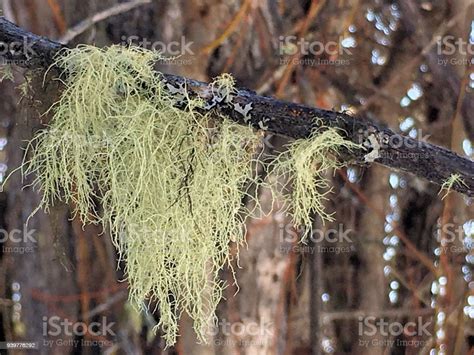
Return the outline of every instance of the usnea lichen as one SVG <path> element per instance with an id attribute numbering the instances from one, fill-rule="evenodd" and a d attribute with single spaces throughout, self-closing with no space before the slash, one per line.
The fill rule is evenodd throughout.
<path id="1" fill-rule="evenodd" d="M 291 185 L 288 193 L 282 195 L 286 201 L 295 226 L 304 227 L 311 226 L 314 215 L 321 217 L 322 221 L 333 221 L 332 215 L 326 211 L 325 202 L 329 193 L 331 193 L 330 184 L 325 174 L 334 169 L 341 168 L 344 164 L 336 159 L 341 149 L 350 150 L 360 148 L 359 145 L 343 138 L 339 131 L 334 128 L 327 128 L 318 134 L 313 134 L 310 138 L 298 140 L 290 144 L 287 150 L 278 157 L 272 164 L 277 176 L 288 174 Z"/>
<path id="2" fill-rule="evenodd" d="M 6 64 L 2 65 L 0 65 L 0 82 L 4 81 L 5 80 L 13 81 L 14 79 L 14 77 L 12 69 L 10 65 Z"/>
<path id="3" fill-rule="evenodd" d="M 40 207 L 46 210 L 58 200 L 71 203 L 73 214 L 85 223 L 101 224 L 111 236 L 121 258 L 125 260 L 131 300 L 145 309 L 154 303 L 159 310 L 159 325 L 169 346 L 175 342 L 178 331 L 178 320 L 184 311 L 194 320 L 194 326 L 199 339 L 206 341 L 205 329 L 215 320 L 214 313 L 225 285 L 218 277 L 219 270 L 226 265 L 232 266 L 228 250 L 230 241 L 240 245 L 244 242 L 244 221 L 253 213 L 242 206 L 242 197 L 247 194 L 246 186 L 261 184 L 251 169 L 261 137 L 248 127 L 238 125 L 224 117 L 217 117 L 205 109 L 223 102 L 230 103 L 235 93 L 230 75 L 219 78 L 211 85 L 216 99 L 209 103 L 187 97 L 184 88 L 176 88 L 168 84 L 152 68 L 158 57 L 153 51 L 115 46 L 103 49 L 89 46 L 83 46 L 61 53 L 55 64 L 64 71 L 64 90 L 59 101 L 51 107 L 52 118 L 47 128 L 38 132 L 29 145 L 28 154 L 22 166 L 24 175 L 35 175 L 33 185 L 43 191 Z M 327 219 L 331 218 L 324 210 L 324 195 L 319 191 L 329 186 L 323 174 L 327 169 L 340 167 L 334 156 L 340 148 L 352 148 L 354 144 L 347 141 L 334 129 L 327 129 L 324 133 L 296 142 L 272 164 L 274 173 L 292 177 L 294 189 L 288 196 L 289 210 L 298 224 L 311 225 L 310 213 L 316 213 Z"/>
<path id="4" fill-rule="evenodd" d="M 462 179 L 460 174 L 451 174 L 449 178 L 445 181 L 443 183 L 438 194 L 439 195 L 442 191 L 446 191 L 445 192 L 441 199 L 444 200 L 448 195 L 451 191 L 453 186 L 456 184 L 460 185 L 461 184 L 465 185 L 467 188 L 467 186 L 463 179 Z"/>
<path id="5" fill-rule="evenodd" d="M 218 270 L 229 261 L 227 249 L 230 240 L 240 244 L 243 239 L 243 217 L 239 213 L 244 183 L 253 176 L 249 164 L 258 138 L 250 128 L 235 124 L 228 120 L 213 120 L 212 125 L 209 116 L 194 113 L 193 107 L 203 103 L 191 100 L 184 111 L 174 107 L 174 98 L 165 92 L 162 82 L 153 70 L 156 54 L 138 49 L 82 47 L 63 54 L 56 64 L 66 72 L 64 93 L 52 109 L 54 113 L 50 126 L 39 133 L 31 144 L 31 159 L 26 164 L 26 174 L 35 173 L 35 184 L 43 193 L 41 207 L 48 209 L 57 198 L 71 203 L 74 208 L 73 214 L 86 223 L 102 224 L 108 229 L 120 254 L 126 262 L 126 275 L 130 285 L 130 298 L 138 305 L 146 299 L 159 304 L 160 320 L 168 344 L 174 343 L 180 314 L 185 311 L 195 320 L 197 334 L 203 339 L 203 327 L 211 321 L 223 287 L 217 276 Z"/>

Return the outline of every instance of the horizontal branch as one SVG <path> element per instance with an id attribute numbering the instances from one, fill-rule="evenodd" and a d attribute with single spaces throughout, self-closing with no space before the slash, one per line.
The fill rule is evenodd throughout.
<path id="1" fill-rule="evenodd" d="M 346 138 L 356 143 L 364 144 L 367 148 L 344 153 L 343 159 L 357 163 L 374 162 L 423 178 L 440 186 L 456 173 L 460 177 L 451 188 L 470 197 L 474 196 L 474 162 L 445 148 L 398 134 L 378 123 L 363 117 L 355 117 L 344 113 L 326 110 L 283 101 L 258 95 L 254 92 L 246 89 L 240 89 L 232 101 L 233 105 L 217 105 L 214 109 L 241 124 L 249 124 L 256 128 L 297 139 L 307 138 L 323 126 L 341 129 Z M 53 62 L 54 57 L 64 46 L 58 43 L 31 33 L 0 17 L 0 44 L 11 49 L 2 55 L 6 63 L 12 63 L 29 69 L 49 67 Z M 209 102 L 213 99 L 209 84 L 179 76 L 162 73 L 163 77 L 168 84 L 175 88 L 185 88 L 190 96 L 198 96 Z"/>

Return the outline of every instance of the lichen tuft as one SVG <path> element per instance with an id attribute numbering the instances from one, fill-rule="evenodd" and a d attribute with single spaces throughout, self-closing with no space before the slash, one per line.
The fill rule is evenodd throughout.
<path id="1" fill-rule="evenodd" d="M 463 179 L 462 179 L 460 174 L 451 174 L 449 178 L 445 181 L 443 183 L 438 194 L 439 195 L 443 191 L 445 191 L 445 194 L 443 195 L 441 199 L 444 200 L 448 195 L 451 191 L 453 186 L 455 185 L 459 185 L 464 184 L 467 188 L 467 186 Z"/>
<path id="2" fill-rule="evenodd" d="M 219 270 L 226 265 L 232 268 L 228 243 L 244 243 L 245 220 L 259 210 L 258 200 L 252 195 L 257 207 L 250 210 L 241 205 L 243 197 L 263 184 L 254 172 L 261 136 L 248 127 L 238 125 L 225 117 L 218 117 L 209 109 L 217 105 L 231 103 L 236 92 L 231 75 L 220 76 L 209 86 L 214 96 L 212 104 L 188 97 L 183 87 L 174 88 L 155 72 L 152 64 L 160 58 L 156 53 L 139 48 L 114 46 L 101 49 L 90 46 L 81 46 L 58 54 L 55 65 L 63 71 L 64 90 L 59 100 L 51 108 L 52 117 L 47 127 L 38 132 L 29 144 L 22 167 L 24 175 L 33 174 L 33 185 L 43 193 L 39 207 L 48 210 L 58 199 L 71 204 L 73 218 L 80 218 L 84 224 L 99 224 L 111 236 L 121 258 L 125 261 L 131 301 L 143 311 L 156 304 L 160 317 L 158 327 L 163 330 L 166 344 L 175 344 L 180 315 L 185 311 L 193 320 L 198 339 L 206 342 L 206 328 L 215 321 L 215 311 L 225 285 L 218 277 Z M 270 165 L 277 177 L 289 176 L 294 186 L 285 198 L 296 225 L 310 225 L 313 212 L 327 220 L 332 217 L 324 210 L 324 201 L 329 183 L 324 175 L 327 170 L 341 166 L 336 157 L 340 148 L 351 149 L 357 145 L 346 140 L 335 129 L 327 128 L 323 133 L 314 135 L 308 139 L 296 141 Z"/>
<path id="3" fill-rule="evenodd" d="M 287 175 L 290 179 L 278 179 L 285 182 L 277 191 L 288 190 L 283 196 L 290 213 L 296 226 L 305 227 L 310 227 L 314 216 L 319 216 L 323 222 L 333 220 L 332 215 L 326 211 L 325 204 L 328 194 L 332 191 L 326 174 L 345 165 L 337 158 L 341 149 L 347 150 L 360 149 L 360 145 L 345 139 L 339 129 L 326 127 L 320 124 L 320 133 L 314 134 L 307 139 L 296 140 L 288 145 L 288 149 L 278 156 L 272 164 L 277 176 Z M 292 183 L 290 187 L 286 186 L 288 182 Z"/>
<path id="4" fill-rule="evenodd" d="M 105 49 L 83 46 L 60 55 L 56 64 L 65 71 L 65 89 L 60 100 L 52 107 L 53 117 L 48 127 L 38 133 L 29 146 L 31 159 L 25 162 L 25 174 L 35 173 L 35 184 L 43 193 L 41 205 L 46 210 L 58 199 L 72 204 L 74 217 L 79 217 L 85 223 L 102 224 L 110 233 L 121 256 L 126 262 L 126 276 L 130 285 L 130 298 L 139 306 L 146 299 L 159 305 L 160 326 L 164 331 L 167 344 L 173 344 L 178 330 L 178 320 L 182 312 L 186 312 L 194 319 L 196 332 L 202 341 L 205 336 L 203 330 L 211 322 L 224 285 L 218 278 L 218 270 L 229 263 L 228 250 L 230 240 L 241 245 L 244 235 L 243 224 L 246 214 L 240 214 L 242 194 L 245 184 L 253 175 L 249 164 L 259 139 L 250 128 L 238 125 L 226 119 L 213 120 L 207 115 L 195 113 L 192 108 L 202 102 L 190 100 L 185 111 L 174 108 L 174 98 L 164 90 L 162 80 L 152 69 L 157 54 L 135 48 L 112 47 Z"/>

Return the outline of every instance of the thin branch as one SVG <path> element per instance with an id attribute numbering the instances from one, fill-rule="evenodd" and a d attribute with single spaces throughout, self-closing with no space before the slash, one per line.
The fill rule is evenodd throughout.
<path id="1" fill-rule="evenodd" d="M 127 291 L 125 290 L 116 293 L 108 297 L 107 296 L 106 302 L 100 304 L 91 310 L 84 314 L 82 320 L 87 320 L 92 318 L 99 314 L 100 314 L 106 311 L 111 308 L 114 304 L 125 299 L 127 299 Z"/>
<path id="2" fill-rule="evenodd" d="M 245 0 L 241 7 L 237 13 L 223 31 L 221 35 L 203 48 L 200 53 L 206 54 L 210 54 L 226 40 L 236 29 L 248 11 L 252 4 L 252 0 Z"/>
<path id="3" fill-rule="evenodd" d="M 63 44 L 68 44 L 75 38 L 90 28 L 97 23 L 106 19 L 131 10 L 145 4 L 149 4 L 152 0 L 137 0 L 125 3 L 121 3 L 113 6 L 105 10 L 95 14 L 87 18 L 68 30 L 58 41 Z"/>
<path id="4" fill-rule="evenodd" d="M 307 15 L 303 21 L 302 26 L 298 34 L 298 38 L 305 38 L 308 31 L 313 22 L 317 17 L 325 5 L 327 0 L 313 0 L 309 9 Z M 301 51 L 297 51 L 291 58 L 287 64 L 285 70 L 281 79 L 277 86 L 275 96 L 281 98 L 284 92 L 284 89 L 287 85 L 290 78 L 293 73 L 297 62 L 301 57 L 302 54 Z"/>
<path id="5" fill-rule="evenodd" d="M 474 162 L 445 148 L 398 134 L 367 117 L 354 117 L 345 113 L 326 110 L 283 101 L 258 95 L 254 92 L 246 89 L 239 89 L 233 101 L 233 105 L 219 105 L 214 109 L 238 123 L 252 126 L 257 129 L 264 129 L 273 133 L 297 139 L 304 139 L 326 127 L 339 128 L 346 138 L 356 143 L 366 144 L 367 148 L 342 153 L 341 158 L 349 162 L 364 164 L 368 160 L 423 178 L 440 186 L 454 174 L 458 174 L 463 182 L 454 184 L 453 189 L 470 197 L 474 197 Z M 8 45 L 14 43 L 15 50 L 2 54 L 7 63 L 13 63 L 30 69 L 50 67 L 57 52 L 66 47 L 58 43 L 31 33 L 0 17 L 0 42 Z M 176 88 L 185 87 L 190 97 L 200 97 L 210 103 L 213 95 L 208 84 L 179 76 L 161 73 L 166 83 Z M 250 107 L 250 115 L 245 116 L 235 107 Z"/>

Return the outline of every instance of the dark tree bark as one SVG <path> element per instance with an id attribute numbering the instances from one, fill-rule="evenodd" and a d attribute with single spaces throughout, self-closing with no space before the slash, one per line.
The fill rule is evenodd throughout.
<path id="1" fill-rule="evenodd" d="M 297 139 L 307 138 L 324 127 L 335 127 L 341 129 L 346 138 L 356 143 L 369 145 L 367 150 L 361 149 L 342 153 L 343 159 L 357 163 L 363 163 L 363 157 L 374 149 L 378 150 L 378 156 L 374 161 L 385 166 L 413 174 L 441 186 L 452 174 L 458 174 L 462 181 L 454 183 L 452 189 L 470 196 L 474 196 L 474 162 L 442 147 L 400 135 L 365 117 L 354 117 L 344 113 L 320 109 L 282 101 L 269 97 L 264 97 L 242 88 L 234 99 L 234 104 L 246 105 L 251 103 L 250 120 L 245 120 L 242 114 L 227 105 L 218 105 L 215 109 L 241 124 L 249 124 L 258 129 L 264 128 L 270 132 Z M 7 44 L 15 43 L 15 50 L 2 55 L 8 62 L 32 69 L 49 67 L 52 63 L 53 59 L 64 46 L 48 39 L 28 32 L 0 17 L 0 41 Z M 181 86 L 185 83 L 190 96 L 197 95 L 206 100 L 211 100 L 211 93 L 206 83 L 174 75 L 162 73 L 164 80 L 175 87 Z"/>

